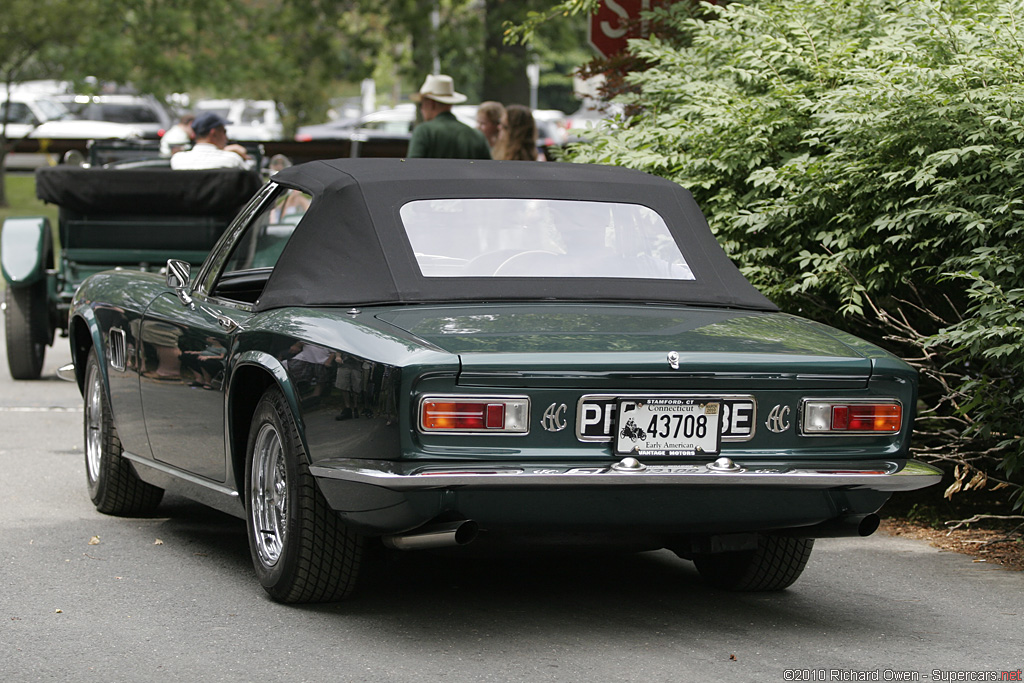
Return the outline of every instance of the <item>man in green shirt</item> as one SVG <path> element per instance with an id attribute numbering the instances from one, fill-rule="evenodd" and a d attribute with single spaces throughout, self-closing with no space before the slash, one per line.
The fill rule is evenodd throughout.
<path id="1" fill-rule="evenodd" d="M 408 158 L 444 158 L 491 159 L 489 146 L 481 132 L 459 121 L 451 112 L 452 105 L 463 102 L 468 98 L 454 90 L 453 80 L 449 75 L 428 75 L 419 92 L 409 98 L 419 103 L 424 121 L 414 128 L 407 152 Z"/>

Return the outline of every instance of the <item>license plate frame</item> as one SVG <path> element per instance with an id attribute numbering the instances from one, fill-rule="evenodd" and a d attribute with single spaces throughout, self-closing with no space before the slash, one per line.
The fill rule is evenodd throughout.
<path id="1" fill-rule="evenodd" d="M 678 457 L 718 455 L 721 445 L 720 422 L 722 400 L 717 398 L 657 397 L 631 397 L 618 399 L 618 418 L 615 436 L 615 454 L 620 455 L 635 455 L 659 457 Z"/>

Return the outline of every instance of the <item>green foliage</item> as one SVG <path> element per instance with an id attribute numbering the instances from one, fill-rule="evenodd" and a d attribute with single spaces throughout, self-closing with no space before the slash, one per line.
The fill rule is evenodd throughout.
<path id="1" fill-rule="evenodd" d="M 521 17 L 519 22 L 509 21 L 505 22 L 503 31 L 504 39 L 511 44 L 526 44 L 535 42 L 538 31 L 551 23 L 555 19 L 569 17 L 576 17 L 590 15 L 597 11 L 599 0 L 563 0 L 550 7 L 547 2 L 540 10 L 530 9 Z"/>
<path id="2" fill-rule="evenodd" d="M 631 50 L 653 66 L 631 77 L 639 92 L 624 98 L 641 112 L 571 151 L 572 160 L 630 166 L 668 177 L 693 190 L 724 247 L 759 288 L 788 310 L 821 319 L 883 343 L 918 364 L 924 378 L 917 450 L 923 455 L 960 464 L 952 491 L 994 485 L 1018 487 L 1024 464 L 1024 337 L 1020 304 L 1024 294 L 1024 250 L 1021 239 L 1024 193 L 1024 30 L 1020 3 L 1007 0 L 972 2 L 929 0 L 767 0 L 705 8 L 712 16 L 695 19 L 684 2 L 658 10 L 658 18 L 683 38 L 633 41 Z"/>
<path id="3" fill-rule="evenodd" d="M 36 78 L 70 80 L 82 87 L 88 76 L 103 82 L 129 83 L 142 92 L 163 96 L 176 92 L 273 100 L 282 104 L 286 129 L 324 120 L 330 98 L 372 74 L 396 95 L 417 88 L 437 57 L 440 67 L 474 100 L 481 96 L 485 79 L 500 83 L 503 69 L 525 83 L 526 50 L 518 49 L 508 65 L 488 51 L 489 45 L 501 42 L 501 16 L 518 16 L 547 0 L 266 0 L 221 0 L 211 3 L 198 0 L 5 0 L 0 32 L 0 81 L 14 82 Z M 546 66 L 569 57 L 579 42 L 577 26 L 547 28 L 537 43 Z M 572 90 L 569 73 L 555 79 L 564 91 Z M 489 12 L 500 16 L 492 28 L 486 21 Z M 485 34 L 490 27 L 498 34 L 494 39 Z M 436 9 L 438 22 L 435 30 L 431 15 Z"/>

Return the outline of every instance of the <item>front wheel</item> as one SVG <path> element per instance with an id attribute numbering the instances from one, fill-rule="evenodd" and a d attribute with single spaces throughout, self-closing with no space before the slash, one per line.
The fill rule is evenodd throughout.
<path id="1" fill-rule="evenodd" d="M 263 393 L 253 417 L 247 451 L 245 486 L 247 531 L 252 559 L 257 576 L 264 588 L 274 599 L 284 603 L 325 602 L 343 599 L 354 591 L 363 557 L 365 538 L 345 526 L 335 511 L 330 508 L 317 487 L 311 474 L 295 421 L 284 395 L 276 386 Z"/>
<path id="2" fill-rule="evenodd" d="M 693 560 L 702 578 L 713 587 L 736 591 L 776 591 L 785 589 L 797 580 L 805 568 L 813 547 L 814 540 L 758 534 L 758 548 L 751 550 L 701 555 L 696 556 Z"/>
<path id="3" fill-rule="evenodd" d="M 90 497 L 98 511 L 107 514 L 126 516 L 149 514 L 158 506 L 163 496 L 163 489 L 149 484 L 140 479 L 129 462 L 123 458 L 121 444 L 112 420 L 97 352 L 93 348 L 86 364 L 84 390 L 85 394 L 84 422 L 85 460 L 88 489 Z"/>
<path id="4" fill-rule="evenodd" d="M 42 369 L 46 346 L 52 338 L 49 326 L 46 296 L 45 282 L 25 287 L 13 287 L 8 285 L 4 305 L 5 330 L 8 362 L 11 375 L 16 380 L 39 379 Z"/>

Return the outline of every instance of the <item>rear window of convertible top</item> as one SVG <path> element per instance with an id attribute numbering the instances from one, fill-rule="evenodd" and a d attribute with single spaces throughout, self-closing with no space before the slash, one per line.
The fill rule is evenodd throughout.
<path id="1" fill-rule="evenodd" d="M 694 280 L 694 275 L 661 216 L 649 207 L 635 204 L 573 200 L 503 198 L 421 199 L 407 203 L 400 210 L 401 219 L 423 277 L 556 277 Z"/>

